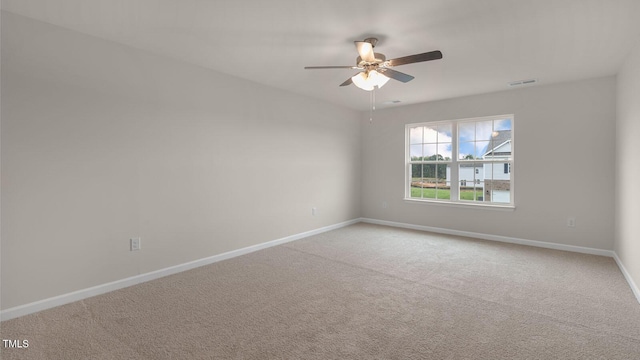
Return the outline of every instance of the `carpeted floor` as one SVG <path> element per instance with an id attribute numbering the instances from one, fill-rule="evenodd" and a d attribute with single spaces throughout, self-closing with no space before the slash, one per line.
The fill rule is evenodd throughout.
<path id="1" fill-rule="evenodd" d="M 1 359 L 405 359 L 640 359 L 640 307 L 614 261 L 610 258 L 406 230 L 361 223 L 340 229 L 27 316 L 3 322 L 1 328 L 2 339 L 28 339 L 29 347 L 25 349 L 1 349 Z"/>

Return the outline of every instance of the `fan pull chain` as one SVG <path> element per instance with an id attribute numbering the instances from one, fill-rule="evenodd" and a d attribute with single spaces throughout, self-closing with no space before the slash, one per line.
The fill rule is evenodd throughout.
<path id="1" fill-rule="evenodd" d="M 377 86 L 373 88 L 373 89 L 370 93 L 370 101 L 371 105 L 370 112 L 370 123 L 372 123 L 373 115 L 374 110 L 375 112 L 375 90 Z"/>

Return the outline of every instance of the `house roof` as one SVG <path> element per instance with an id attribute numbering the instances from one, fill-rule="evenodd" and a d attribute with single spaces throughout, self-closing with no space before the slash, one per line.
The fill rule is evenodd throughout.
<path id="1" fill-rule="evenodd" d="M 493 135 L 491 140 L 486 148 L 482 150 L 483 156 L 491 155 L 509 155 L 512 151 L 502 152 L 496 151 L 505 144 L 511 141 L 511 130 L 499 130 L 501 131 L 496 131 Z"/>

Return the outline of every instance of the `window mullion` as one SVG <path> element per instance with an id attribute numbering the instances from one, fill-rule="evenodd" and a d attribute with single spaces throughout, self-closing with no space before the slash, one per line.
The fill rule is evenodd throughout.
<path id="1" fill-rule="evenodd" d="M 450 201 L 458 201 L 459 197 L 459 184 L 458 163 L 459 152 L 458 141 L 458 125 L 456 121 L 452 125 L 452 153 L 450 167 Z"/>

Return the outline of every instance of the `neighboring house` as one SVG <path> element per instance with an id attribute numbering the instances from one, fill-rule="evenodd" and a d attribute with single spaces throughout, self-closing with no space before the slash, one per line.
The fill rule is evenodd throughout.
<path id="1" fill-rule="evenodd" d="M 469 163 L 463 163 L 458 166 L 460 167 L 459 174 L 460 187 L 469 187 L 473 188 L 475 182 L 477 187 L 481 187 L 484 180 L 484 171 L 483 167 L 479 164 Z M 450 169 L 451 168 L 447 167 L 447 182 L 451 181 L 450 180 Z"/>
<path id="2" fill-rule="evenodd" d="M 489 144 L 483 151 L 482 159 L 504 159 L 504 162 L 479 164 L 477 163 L 460 163 L 459 178 L 460 188 L 473 188 L 475 184 L 475 189 L 483 191 L 483 196 L 482 201 L 488 201 L 510 203 L 510 182 L 511 166 L 509 162 L 511 155 L 511 130 L 503 130 L 501 131 L 496 131 Z M 446 181 L 450 184 L 450 168 L 447 167 Z"/>
<path id="3" fill-rule="evenodd" d="M 497 131 L 492 138 L 490 144 L 482 155 L 482 159 L 504 159 L 503 163 L 485 163 L 483 168 L 484 176 L 484 201 L 488 201 L 510 203 L 510 193 L 511 165 L 509 161 L 512 152 L 511 145 L 512 141 L 511 136 L 511 130 L 504 130 L 502 131 Z"/>

